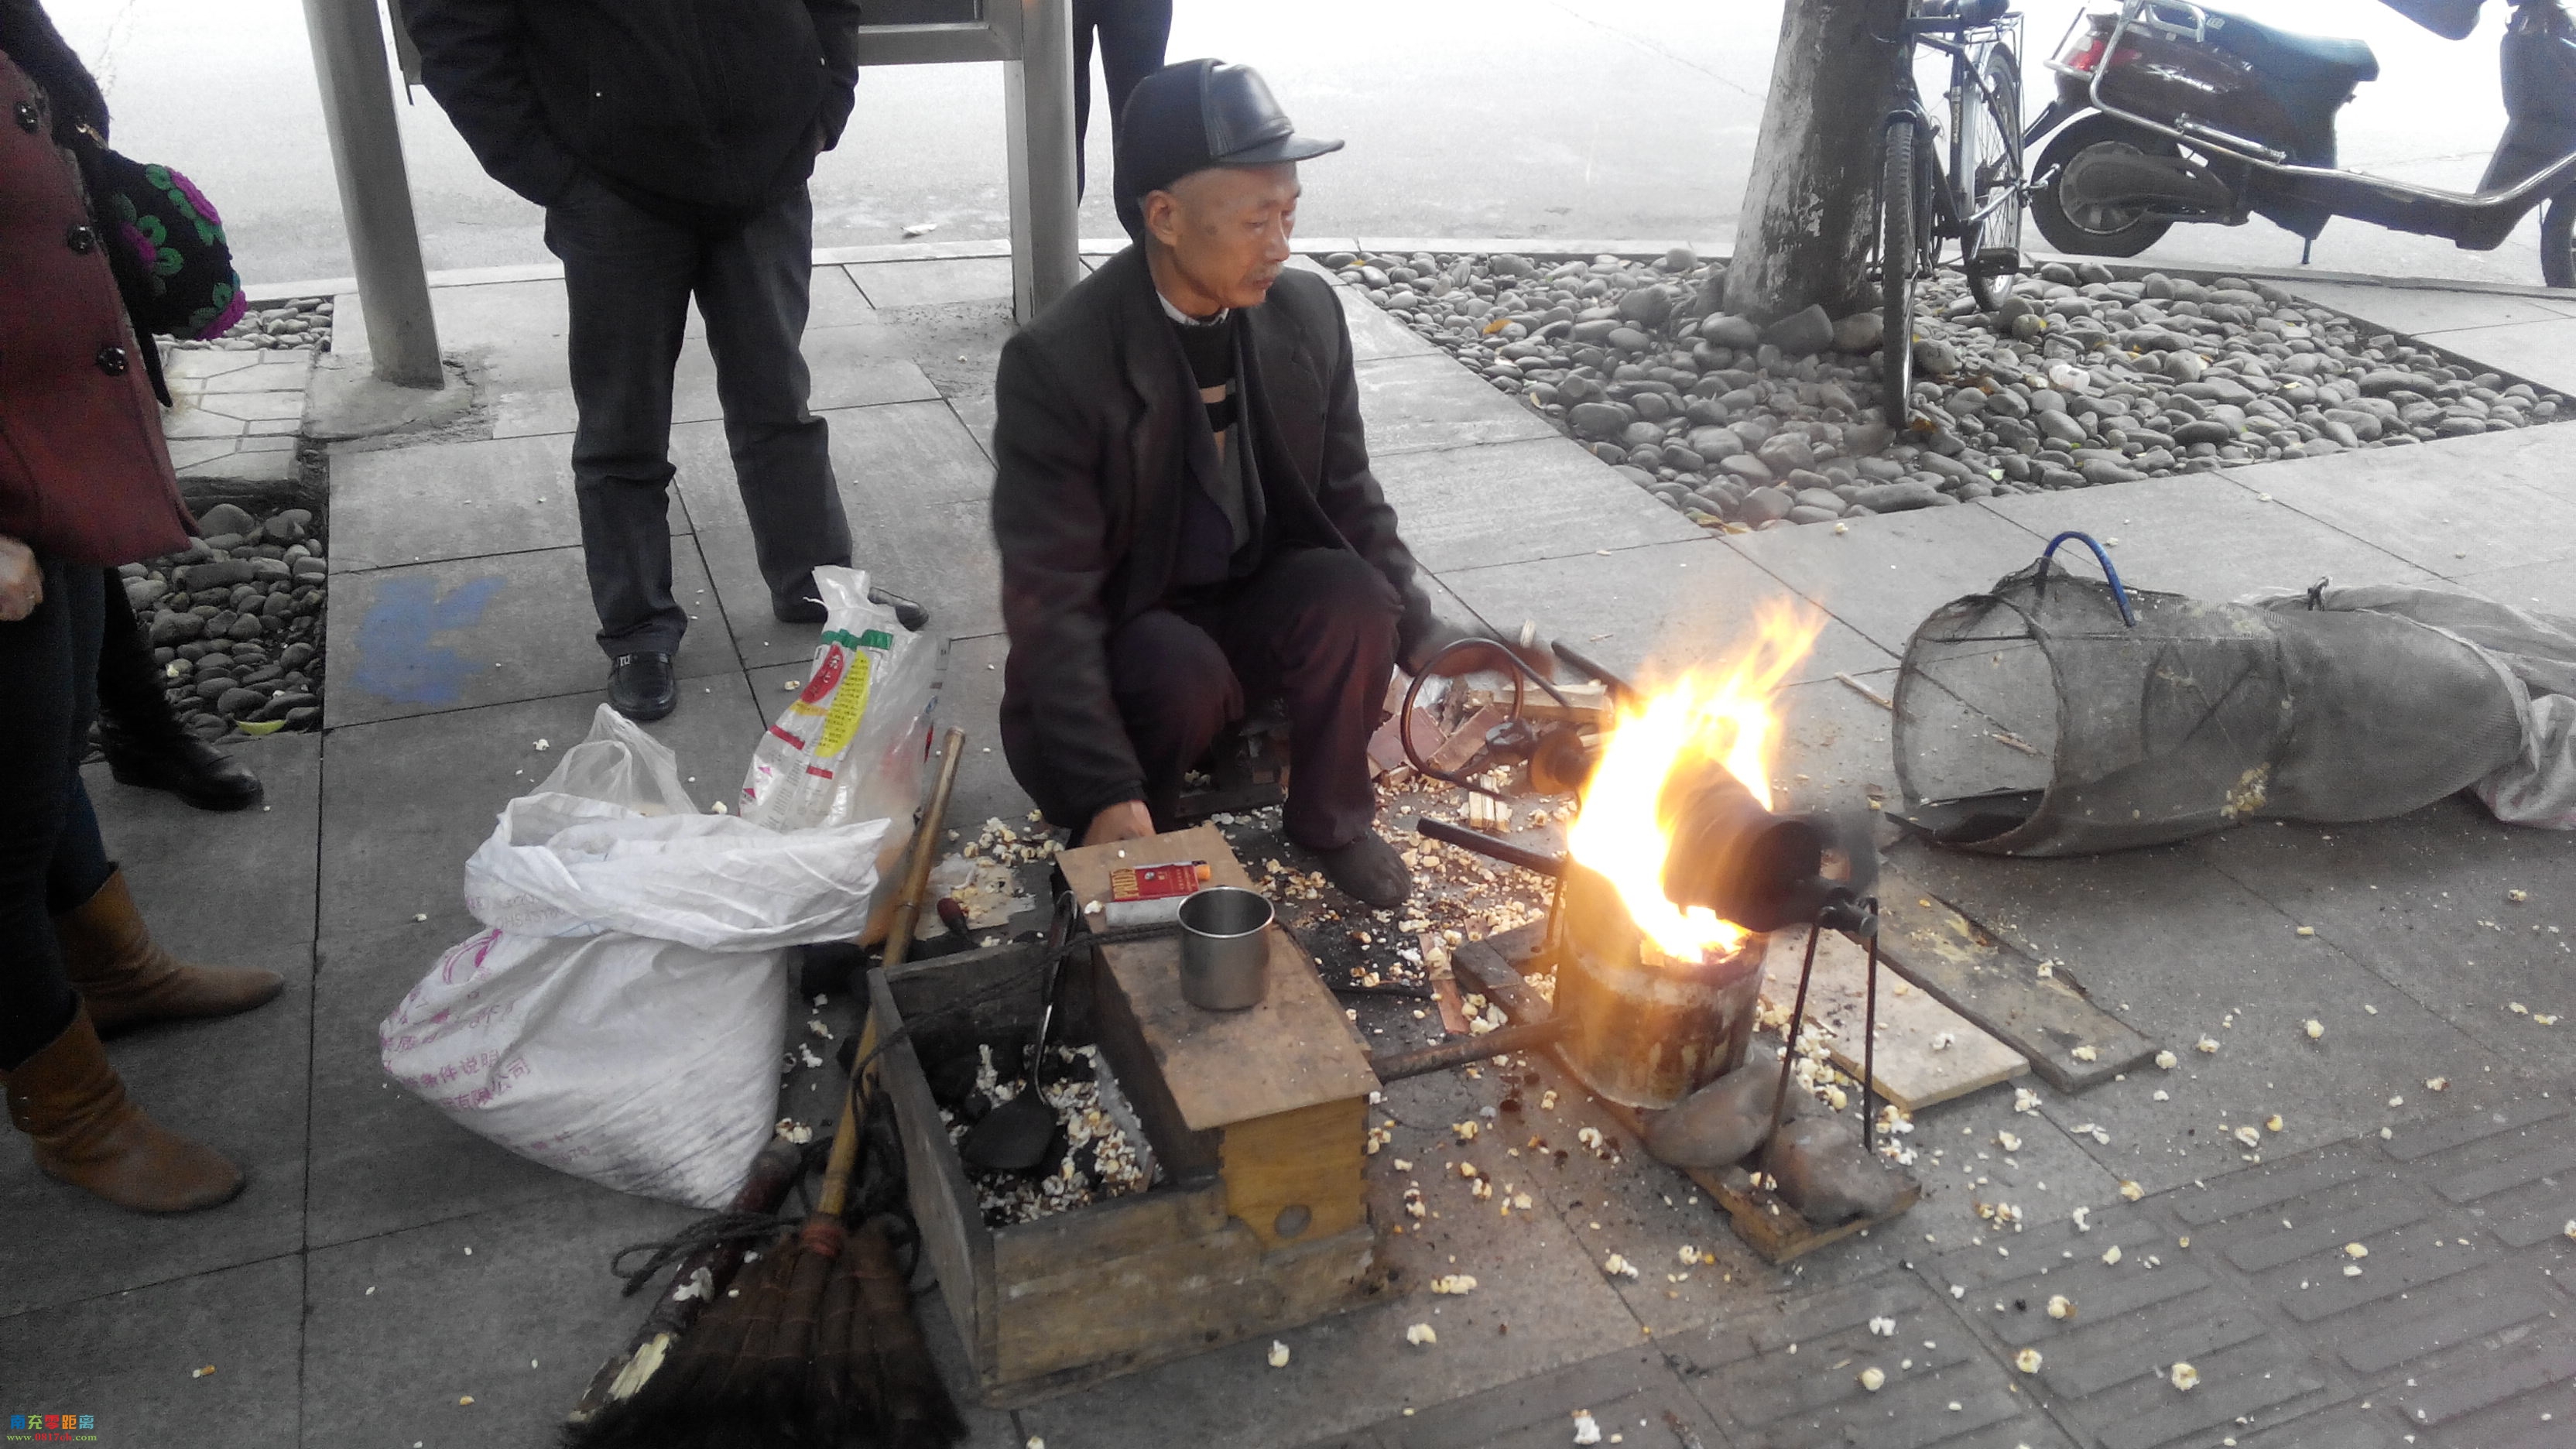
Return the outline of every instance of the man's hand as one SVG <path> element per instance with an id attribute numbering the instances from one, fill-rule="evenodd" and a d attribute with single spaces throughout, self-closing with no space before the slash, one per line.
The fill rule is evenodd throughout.
<path id="1" fill-rule="evenodd" d="M 1128 801 L 1104 808 L 1093 817 L 1079 844 L 1086 846 L 1149 837 L 1156 833 L 1150 814 L 1142 801 Z"/>
<path id="2" fill-rule="evenodd" d="M 1543 642 L 1505 644 L 1488 640 L 1488 636 L 1474 635 L 1445 620 L 1435 620 L 1424 633 L 1409 657 L 1401 661 L 1407 673 L 1418 676 L 1427 671 L 1443 676 L 1454 676 L 1488 670 L 1503 671 L 1510 667 L 1502 655 L 1505 649 L 1529 666 L 1540 678 L 1554 680 L 1553 661 Z M 1450 645 L 1471 640 L 1478 642 L 1453 651 L 1433 665 L 1434 657 Z"/>
<path id="3" fill-rule="evenodd" d="M 29 546 L 14 537 L 0 535 L 0 622 L 17 622 L 26 619 L 43 601 L 43 571 Z"/>

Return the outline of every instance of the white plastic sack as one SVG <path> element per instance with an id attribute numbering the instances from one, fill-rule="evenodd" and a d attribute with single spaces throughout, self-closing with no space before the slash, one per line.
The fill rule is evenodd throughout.
<path id="1" fill-rule="evenodd" d="M 772 1129 L 787 1016 L 786 947 L 857 935 L 867 917 L 883 820 L 788 833 L 693 810 L 669 750 L 603 705 L 589 735 L 532 794 L 512 801 L 464 871 L 467 906 L 489 928 L 450 949 L 379 1028 L 384 1069 L 462 1125 L 529 1158 L 621 1190 L 716 1209 L 728 1203 Z"/>
<path id="2" fill-rule="evenodd" d="M 901 628 L 892 611 L 870 602 L 865 572 L 829 566 L 813 571 L 828 616 L 804 687 L 758 742 L 743 785 L 739 813 L 744 820 L 787 831 L 870 819 L 910 821 L 920 801 L 931 744 L 944 650 L 939 641 Z"/>

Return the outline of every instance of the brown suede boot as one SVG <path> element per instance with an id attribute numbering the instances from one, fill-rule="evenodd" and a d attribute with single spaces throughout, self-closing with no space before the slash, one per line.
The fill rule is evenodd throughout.
<path id="1" fill-rule="evenodd" d="M 98 1035 L 105 1039 L 156 1021 L 224 1016 L 246 1011 L 276 998 L 284 983 L 277 973 L 261 970 L 197 966 L 179 960 L 153 941 L 139 914 L 120 870 L 115 872 L 87 903 L 55 920 L 56 935 L 70 983 L 86 1001 Z"/>
<path id="2" fill-rule="evenodd" d="M 0 1072 L 11 1122 L 33 1139 L 37 1164 L 48 1175 L 84 1189 L 116 1205 L 143 1212 L 176 1213 L 216 1206 L 238 1195 L 244 1183 L 240 1171 L 220 1154 L 155 1125 L 128 1099 L 84 1007 L 60 1036 L 12 1071 Z"/>

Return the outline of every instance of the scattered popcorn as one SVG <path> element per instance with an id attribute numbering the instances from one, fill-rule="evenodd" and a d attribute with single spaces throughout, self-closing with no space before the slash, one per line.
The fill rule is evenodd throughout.
<path id="1" fill-rule="evenodd" d="M 1479 1134 L 1479 1124 L 1472 1120 L 1452 1124 L 1452 1131 L 1459 1142 L 1473 1142 Z"/>
<path id="2" fill-rule="evenodd" d="M 2425 1080 L 2427 1089 L 2437 1092 L 2445 1091 L 2447 1087 L 2447 1078 L 2438 1076 Z"/>
<path id="3" fill-rule="evenodd" d="M 2090 1225 L 2088 1220 L 2089 1208 L 2083 1207 L 2076 1207 L 2071 1214 L 2071 1220 L 2079 1233 L 2090 1231 Z"/>
<path id="4" fill-rule="evenodd" d="M 548 751 L 551 747 L 549 739 L 541 738 L 533 742 L 533 749 L 540 752 Z"/>
<path id="5" fill-rule="evenodd" d="M 1956 1037 L 1954 1033 L 1945 1031 L 1936 1034 L 1930 1044 L 1931 1050 L 1936 1051 L 1946 1050 L 1955 1044 Z"/>
<path id="6" fill-rule="evenodd" d="M 2017 1114 L 2026 1114 L 2035 1113 L 2041 1102 L 2040 1094 L 2028 1088 L 2016 1087 L 2013 1109 Z"/>
<path id="7" fill-rule="evenodd" d="M 1414 1165 L 1412 1161 L 1405 1159 L 1397 1158 L 1391 1160 L 1391 1164 L 1396 1171 L 1403 1172 L 1410 1172 Z"/>
<path id="8" fill-rule="evenodd" d="M 2095 1061 L 2098 1055 L 2096 1049 L 2089 1045 L 2079 1045 L 2071 1049 L 2071 1056 L 2078 1061 L 2089 1062 Z"/>
<path id="9" fill-rule="evenodd" d="M 2134 1202 L 2142 1199 L 2144 1192 L 2141 1184 L 2133 1180 L 2123 1180 L 2119 1187 L 2119 1195 L 2125 1200 Z"/>
<path id="10" fill-rule="evenodd" d="M 1695 1246 L 1686 1244 L 1680 1247 L 1677 1254 L 1679 1261 L 1685 1265 L 1695 1265 L 1703 1260 L 1703 1255 Z"/>
<path id="11" fill-rule="evenodd" d="M 426 913 L 416 913 L 412 919 L 416 922 L 425 922 L 429 919 Z"/>
<path id="12" fill-rule="evenodd" d="M 1547 1089 L 1542 1092 L 1540 1103 L 1541 1110 L 1553 1110 L 1557 1100 L 1557 1093 L 1552 1089 Z"/>
<path id="13" fill-rule="evenodd" d="M 2232 1134 L 2239 1142 L 2248 1147 L 2258 1147 L 2261 1141 L 2261 1133 L 2259 1129 L 2250 1125 L 2236 1127 Z"/>
<path id="14" fill-rule="evenodd" d="M 1875 1336 L 1892 1337 L 1896 1327 L 1895 1319 L 1881 1316 L 1872 1318 L 1869 1322 L 1869 1329 Z"/>
<path id="15" fill-rule="evenodd" d="M 2170 1049 L 2158 1050 L 2154 1062 L 2161 1069 L 2170 1071 L 2177 1067 L 2179 1059 Z"/>
<path id="16" fill-rule="evenodd" d="M 2303 937 L 2313 937 L 2316 933 L 2314 927 L 2302 925 L 2296 928 L 2296 935 Z"/>
<path id="17" fill-rule="evenodd" d="M 2355 1259 L 2361 1259 L 2369 1256 L 2369 1249 L 2362 1243 L 2356 1241 L 2345 1244 L 2344 1251 L 2347 1257 Z"/>
<path id="18" fill-rule="evenodd" d="M 2276 1133 L 2283 1130 L 2285 1120 L 2281 1114 L 2276 1113 L 2269 1116 L 2264 1124 L 2267 1130 Z"/>
<path id="19" fill-rule="evenodd" d="M 2508 1010 L 2515 1014 L 2528 1015 L 2528 1008 L 2522 1003 L 2517 1001 L 2508 1003 Z"/>
<path id="20" fill-rule="evenodd" d="M 2015 1134 L 2008 1132 L 1998 1132 L 1996 1142 L 2007 1152 L 2018 1152 L 2021 1148 L 2022 1142 Z"/>
<path id="21" fill-rule="evenodd" d="M 2123 1254 L 2119 1246 L 2113 1245 L 2102 1254 L 2101 1261 L 2106 1265 L 2116 1265 L 2122 1260 Z"/>
<path id="22" fill-rule="evenodd" d="M 1577 1410 L 1572 1415 L 1574 1433 L 1573 1444 L 1580 1446 L 1596 1445 L 1602 1441 L 1602 1432 L 1593 1415 L 1587 1410 Z"/>
<path id="23" fill-rule="evenodd" d="M 1603 1267 L 1605 1274 L 1612 1276 L 1624 1276 L 1634 1280 L 1640 1276 L 1638 1269 L 1621 1255 L 1612 1252 L 1605 1260 Z"/>
<path id="24" fill-rule="evenodd" d="M 809 1019 L 808 1026 L 809 1033 L 825 1040 L 834 1040 L 834 1034 L 826 1024 L 818 1019 Z"/>
<path id="25" fill-rule="evenodd" d="M 1586 1126 L 1578 1131 L 1577 1138 L 1580 1144 L 1597 1152 L 1603 1148 L 1605 1138 L 1598 1128 Z"/>
<path id="26" fill-rule="evenodd" d="M 1428 1323 L 1417 1323 L 1408 1327 L 1405 1334 L 1406 1340 L 1411 1345 L 1420 1346 L 1437 1344 L 1437 1334 Z"/>
<path id="27" fill-rule="evenodd" d="M 216 1367 L 212 1365 L 207 1365 L 200 1368 L 192 1369 L 190 1375 L 192 1379 L 196 1379 L 212 1375 L 216 1372 Z"/>
<path id="28" fill-rule="evenodd" d="M 1269 1349 L 1267 1359 L 1268 1365 L 1275 1369 L 1286 1367 L 1291 1360 L 1291 1349 L 1283 1342 L 1274 1340 Z"/>
<path id="29" fill-rule="evenodd" d="M 774 1130 L 777 1136 L 789 1142 L 799 1145 L 804 1145 L 811 1142 L 813 1135 L 811 1128 L 790 1118 L 781 1118 L 775 1126 Z"/>
<path id="30" fill-rule="evenodd" d="M 2195 1367 L 2187 1362 L 2176 1362 L 2169 1368 L 2168 1377 L 2177 1390 L 2188 1391 L 2198 1386 L 2200 1376 Z"/>
<path id="31" fill-rule="evenodd" d="M 2348 1265 L 2342 1268 L 2342 1275 L 2352 1279 L 2362 1276 L 2362 1269 L 2357 1265 Z"/>
<path id="32" fill-rule="evenodd" d="M 2166 1102 L 2171 1100 L 2169 1092 L 2163 1089 L 2156 1089 L 2152 1095 L 2152 1100 L 2159 1102 Z"/>
<path id="33" fill-rule="evenodd" d="M 1432 1293 L 1442 1295 L 1463 1295 L 1474 1291 L 1478 1285 L 1477 1279 L 1469 1275 L 1447 1275 L 1432 1280 L 1428 1287 Z"/>
<path id="34" fill-rule="evenodd" d="M 1882 1389 L 1886 1381 L 1886 1376 L 1883 1370 L 1875 1366 L 1864 1368 L 1859 1377 L 1859 1382 L 1865 1391 L 1874 1393 Z"/>
<path id="35" fill-rule="evenodd" d="M 2204 1054 L 2215 1054 L 2220 1048 L 2220 1042 L 2204 1034 L 2195 1044 L 2196 1050 Z"/>
<path id="36" fill-rule="evenodd" d="M 2563 1230 L 2565 1236 L 2572 1241 L 2576 1241 L 2576 1219 L 2570 1219 Z"/>
<path id="37" fill-rule="evenodd" d="M 2016 1355 L 2014 1362 L 2017 1369 L 2024 1374 L 2035 1374 L 2042 1365 L 2042 1356 L 2036 1349 L 2024 1348 Z"/>
<path id="38" fill-rule="evenodd" d="M 2324 1034 L 2324 1027 L 2321 1021 L 2314 1019 L 2310 1019 L 2305 1022 L 2305 1033 L 2312 1040 L 2321 1039 Z"/>
<path id="39" fill-rule="evenodd" d="M 2071 1319 L 2075 1313 L 2074 1305 L 2063 1295 L 2051 1296 L 2046 1305 L 2047 1315 L 2052 1319 L 2061 1321 Z"/>
<path id="40" fill-rule="evenodd" d="M 468 1395 L 459 1397 L 458 1402 L 459 1406 L 469 1406 L 475 1403 L 474 1397 Z"/>
<path id="41" fill-rule="evenodd" d="M 2529 896 L 2527 890 L 2517 889 L 2511 889 L 2505 893 L 2507 901 L 2517 904 L 2527 902 Z"/>

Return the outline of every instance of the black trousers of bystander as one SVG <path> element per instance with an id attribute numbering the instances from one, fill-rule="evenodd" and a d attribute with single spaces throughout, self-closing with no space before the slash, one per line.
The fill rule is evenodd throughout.
<path id="1" fill-rule="evenodd" d="M 1144 612 L 1113 632 L 1106 647 L 1114 697 L 1146 778 L 1146 803 L 1159 828 L 1169 828 L 1184 773 L 1201 759 L 1224 726 L 1243 716 L 1247 699 L 1280 697 L 1290 724 L 1290 783 L 1282 821 L 1291 840 L 1311 849 L 1330 850 L 1355 841 L 1372 823 L 1377 801 L 1366 747 L 1380 720 L 1393 666 L 1401 601 L 1388 581 L 1356 553 L 1336 549 L 1290 549 L 1276 553 L 1252 576 L 1218 592 Z"/>
<path id="2" fill-rule="evenodd" d="M 1083 157 L 1091 100 L 1090 65 L 1096 31 L 1114 140 L 1127 98 L 1142 78 L 1163 67 L 1172 17 L 1172 0 L 1073 0 L 1072 12 L 1075 46 L 1075 105 L 1078 196 L 1087 182 Z"/>
<path id="3" fill-rule="evenodd" d="M 546 244 L 564 262 L 570 317 L 570 377 L 579 415 L 572 457 L 589 581 L 600 624 L 598 641 L 608 656 L 676 650 L 689 618 L 671 594 L 668 498 L 674 378 L 692 297 L 704 319 L 732 462 L 760 570 L 774 600 L 800 596 L 813 567 L 849 564 L 852 544 L 829 455 L 828 424 L 808 411 L 810 376 L 800 348 L 809 308 L 812 205 L 801 184 L 738 228 L 712 236 L 646 211 L 585 174 L 546 212 Z"/>
<path id="4" fill-rule="evenodd" d="M 103 581 L 97 567 L 47 560 L 44 569 L 44 602 L 24 620 L 0 624 L 0 676 L 14 683 L 10 706 L 0 712 L 0 1071 L 12 1070 L 62 1033 L 77 1008 L 54 934 L 53 916 L 74 910 L 95 895 L 112 872 L 79 771 L 96 697 Z"/>

